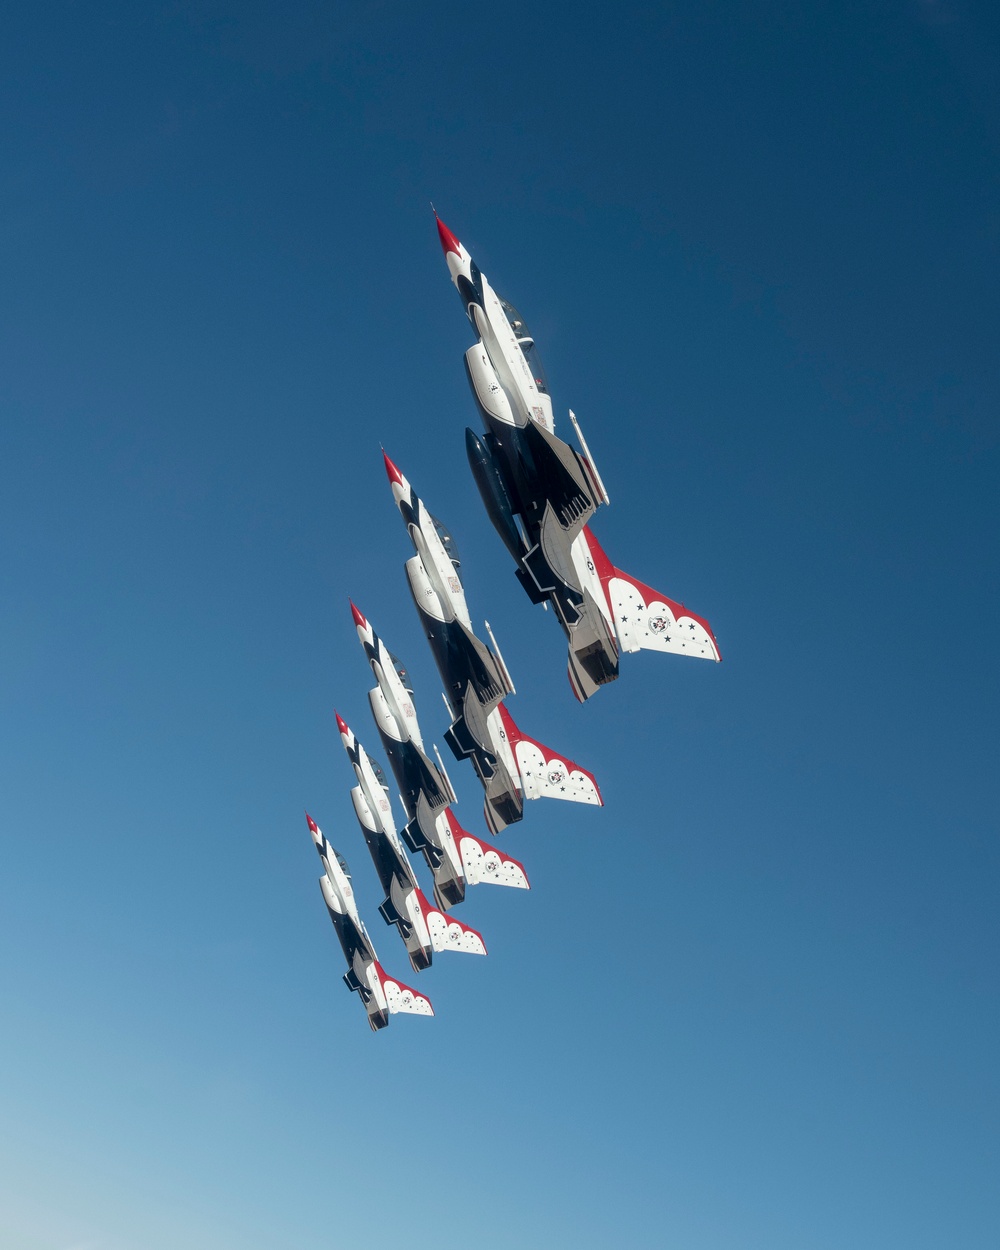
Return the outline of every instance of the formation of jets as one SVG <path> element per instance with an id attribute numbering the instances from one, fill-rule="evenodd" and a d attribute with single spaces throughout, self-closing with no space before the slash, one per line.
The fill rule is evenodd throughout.
<path id="1" fill-rule="evenodd" d="M 522 864 L 462 828 L 449 805 L 457 799 L 436 747 L 436 764 L 425 753 L 414 706 L 412 690 L 406 684 L 406 673 L 352 602 L 355 625 L 378 684 L 369 693 L 371 709 L 409 822 L 402 830 L 403 839 L 413 852 L 422 852 L 433 877 L 435 901 L 443 911 L 465 900 L 466 887 L 487 880 L 502 885 L 529 888 Z"/>
<path id="2" fill-rule="evenodd" d="M 552 403 L 533 339 L 516 308 L 498 296 L 463 245 L 435 214 L 448 268 L 478 340 L 464 354 L 466 373 L 485 428 L 482 436 L 466 429 L 468 459 L 490 520 L 516 563 L 516 575 L 532 602 L 551 606 L 568 639 L 568 675 L 573 692 L 581 703 L 618 676 L 620 652 L 651 649 L 719 661 L 718 645 L 707 621 L 613 565 L 588 525 L 596 510 L 610 500 L 575 416 L 569 414 L 581 451 L 556 437 Z M 466 899 L 468 887 L 484 883 L 530 889 L 524 866 L 489 842 L 465 830 L 454 815 L 455 792 L 437 746 L 426 747 L 407 671 L 352 601 L 353 622 L 376 684 L 369 691 L 370 709 L 402 803 L 406 821 L 397 833 L 386 776 L 339 714 L 336 722 L 357 782 L 349 793 L 385 898 L 379 909 L 386 923 L 396 928 L 414 970 L 422 971 L 443 951 L 486 955 L 483 935 L 449 913 Z M 521 731 L 505 704 L 516 690 L 490 626 L 484 622 L 488 645 L 473 630 L 455 541 L 388 455 L 383 456 L 390 487 L 415 553 L 404 564 L 406 580 L 439 673 L 451 724 L 442 736 L 457 760 L 468 759 L 484 791 L 484 818 L 492 836 L 523 818 L 525 801 L 546 797 L 599 807 L 604 803 L 593 773 Z M 358 912 L 348 867 L 307 814 L 308 825 L 323 866 L 320 887 L 349 968 L 344 981 L 360 996 L 372 1029 L 382 1029 L 394 1013 L 434 1015 L 429 999 L 385 972 Z M 433 881 L 433 903 L 423 894 L 405 847 L 422 856 Z"/>

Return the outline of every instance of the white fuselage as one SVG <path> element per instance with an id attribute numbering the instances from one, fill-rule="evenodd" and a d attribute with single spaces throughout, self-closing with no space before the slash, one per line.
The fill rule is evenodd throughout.
<path id="1" fill-rule="evenodd" d="M 326 905 L 331 912 L 346 917 L 353 923 L 364 942 L 355 947 L 351 959 L 351 971 L 359 983 L 371 993 L 366 1006 L 369 1015 L 388 1010 L 387 999 L 375 965 L 377 961 L 373 944 L 358 911 L 356 899 L 350 877 L 340 863 L 335 851 L 320 829 L 310 819 L 309 826 L 314 843 L 320 855 L 324 871 L 320 884 Z"/>
<path id="2" fill-rule="evenodd" d="M 508 321 L 499 299 L 485 277 L 481 275 L 484 306 L 470 305 L 470 315 L 483 347 L 489 356 L 498 380 L 511 403 L 516 425 L 522 426 L 532 419 L 554 432 L 551 398 L 538 388 L 527 360 Z"/>
<path id="3" fill-rule="evenodd" d="M 359 784 L 351 789 L 351 796 L 359 823 L 377 838 L 383 838 L 389 845 L 393 862 L 391 879 L 388 884 L 388 898 L 397 913 L 410 927 L 410 936 L 404 940 L 408 951 L 412 956 L 418 948 L 431 949 L 431 939 L 419 898 L 419 889 L 413 869 L 397 834 L 387 793 L 377 779 L 369 757 L 361 744 L 355 740 L 352 744 L 357 756 L 352 761 Z"/>
<path id="4" fill-rule="evenodd" d="M 468 313 L 482 345 L 488 356 L 497 380 L 507 396 L 510 407 L 510 416 L 497 416 L 500 420 L 521 426 L 533 419 L 554 432 L 551 398 L 538 388 L 531 369 L 499 299 L 483 273 L 479 271 L 479 281 L 482 293 L 482 306 L 470 302 Z M 459 244 L 460 252 L 448 251 L 446 258 L 452 278 L 457 287 L 460 274 L 473 286 L 471 255 Z"/>
<path id="5" fill-rule="evenodd" d="M 471 630 L 471 620 L 462 584 L 455 567 L 446 551 L 429 513 L 418 498 L 414 510 L 420 524 L 409 524 L 408 529 L 417 554 L 406 563 L 407 575 L 415 594 L 418 590 L 428 612 L 438 620 L 445 621 L 458 620 Z"/>
<path id="6" fill-rule="evenodd" d="M 367 1010 L 371 1015 L 373 1006 L 380 1011 L 388 1010 L 387 1000 L 376 970 L 374 948 L 353 902 L 353 892 L 345 899 L 344 893 L 328 867 L 325 875 L 319 879 L 325 902 L 331 911 L 349 915 L 368 942 L 368 952 L 359 947 L 354 950 L 351 962 L 351 970 L 359 983 L 367 988 L 371 995 Z M 351 891 L 350 883 L 346 890 Z"/>

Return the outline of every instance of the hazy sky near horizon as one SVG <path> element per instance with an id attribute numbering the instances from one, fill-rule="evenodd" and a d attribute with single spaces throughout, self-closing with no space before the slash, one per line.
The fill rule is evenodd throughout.
<path id="1" fill-rule="evenodd" d="M 5 896 L 0 918 L 0 1240 L 5 1250 L 311 1250 L 345 1247 L 734 1250 L 993 1250 L 1000 1241 L 997 762 L 1000 23 L 993 7 L 963 0 L 854 4 L 431 5 L 294 3 L 46 4 L 8 12 L 2 44 L 2 548 L 0 805 Z M 410 547 L 383 476 L 381 443 L 456 536 L 473 619 L 489 618 L 518 688 L 510 709 L 523 728 L 596 772 L 605 809 L 537 802 L 501 843 L 527 865 L 532 891 L 472 890 L 460 914 L 486 936 L 488 959 L 442 956 L 419 977 L 377 912 L 378 886 L 352 811 L 334 707 L 379 757 L 348 595 L 410 669 L 426 737 L 446 729 L 436 673 L 402 579 Z M 723 649 L 721 666 L 647 654 L 623 657 L 621 679 L 581 708 L 571 697 L 558 625 L 528 602 L 481 507 L 465 459 L 463 428 L 479 425 L 461 365 L 471 335 L 439 249 L 429 201 L 533 328 L 564 436 L 576 410 L 613 501 L 593 525 L 614 562 L 708 617 Z M 435 1020 L 400 1017 L 375 1037 L 345 986 L 302 808 L 348 859 L 382 963 L 433 998 Z M 483 834 L 479 786 L 454 763 L 462 823 Z"/>

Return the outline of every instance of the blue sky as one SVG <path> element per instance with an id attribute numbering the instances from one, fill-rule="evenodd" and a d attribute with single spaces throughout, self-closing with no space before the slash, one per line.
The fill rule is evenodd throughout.
<path id="1" fill-rule="evenodd" d="M 6 21 L 2 136 L 3 366 L 0 370 L 4 611 L 0 616 L 4 905 L 0 910 L 0 1241 L 7 1250 L 307 1250 L 354 1245 L 458 1248 L 660 1246 L 675 1250 L 985 1250 L 998 1244 L 997 460 L 1000 29 L 990 6 L 973 3 L 575 6 L 219 3 L 26 5 Z M 436 675 L 401 574 L 410 549 L 384 479 L 380 442 L 458 538 L 473 617 L 489 616 L 519 689 L 510 709 L 523 728 L 596 771 L 608 805 L 599 811 L 539 802 L 502 843 L 527 866 L 533 891 L 475 890 L 461 912 L 488 940 L 488 960 L 442 958 L 418 979 L 439 1013 L 372 1035 L 345 987 L 302 808 L 348 859 L 383 962 L 405 976 L 403 948 L 377 916 L 378 887 L 353 815 L 334 706 L 376 752 L 348 594 L 410 668 L 426 735 L 444 732 Z M 528 603 L 483 512 L 465 461 L 463 427 L 478 424 L 460 362 L 470 334 L 438 247 L 430 200 L 535 331 L 561 423 L 576 409 L 613 498 L 594 526 L 613 561 L 709 617 L 725 655 L 721 667 L 646 654 L 624 659 L 621 680 L 581 708 L 571 699 L 556 622 Z M 455 764 L 460 819 L 483 833 L 475 778 Z"/>

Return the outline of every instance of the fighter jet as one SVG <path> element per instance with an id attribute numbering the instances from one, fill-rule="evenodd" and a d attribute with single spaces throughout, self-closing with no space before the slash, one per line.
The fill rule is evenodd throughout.
<path id="1" fill-rule="evenodd" d="M 396 926 L 407 950 L 413 968 L 419 971 L 431 965 L 433 952 L 450 951 L 486 955 L 485 943 L 477 931 L 432 906 L 419 888 L 410 862 L 399 841 L 393 821 L 387 786 L 380 767 L 370 758 L 341 717 L 336 715 L 338 728 L 358 781 L 351 794 L 356 814 L 386 896 L 379 909 L 387 924 Z"/>
<path id="2" fill-rule="evenodd" d="M 449 270 L 479 341 L 465 353 L 466 372 L 487 433 L 482 438 L 466 429 L 467 456 L 489 517 L 517 565 L 517 577 L 533 603 L 551 603 L 569 642 L 569 681 L 580 702 L 618 676 L 620 651 L 657 650 L 719 661 L 720 652 L 708 621 L 612 565 L 587 523 L 600 505 L 610 500 L 574 414 L 569 415 L 583 451 L 578 452 L 556 436 L 552 403 L 535 344 L 519 312 L 495 292 L 466 249 L 439 218 L 435 218 Z"/>
<path id="3" fill-rule="evenodd" d="M 368 692 L 372 713 L 399 790 L 408 821 L 401 834 L 411 850 L 422 852 L 434 877 L 434 900 L 443 912 L 464 899 L 466 886 L 483 882 L 530 889 L 523 865 L 462 828 L 449 805 L 457 800 L 448 775 L 435 747 L 436 765 L 426 754 L 417 718 L 407 671 L 381 640 L 359 609 L 350 603 L 357 632 L 378 684 Z"/>
<path id="4" fill-rule="evenodd" d="M 369 935 L 359 915 L 347 863 L 326 839 L 317 825 L 307 813 L 305 817 L 325 871 L 319 880 L 328 911 L 348 963 L 344 980 L 350 990 L 359 994 L 372 1029 L 378 1030 L 388 1025 L 390 1015 L 399 1012 L 423 1015 L 434 1015 L 429 999 L 386 973 L 379 962 Z"/>
<path id="5" fill-rule="evenodd" d="M 444 738 L 457 758 L 470 758 L 484 788 L 486 822 L 494 834 L 523 817 L 523 800 L 547 797 L 600 805 L 604 804 L 593 774 L 521 732 L 501 700 L 515 689 L 487 621 L 486 628 L 494 648 L 489 648 L 474 634 L 459 572 L 460 561 L 453 537 L 426 507 L 396 465 L 385 454 L 384 459 L 393 494 L 417 553 L 406 562 L 405 568 L 411 592 L 441 676 L 452 723 Z"/>

